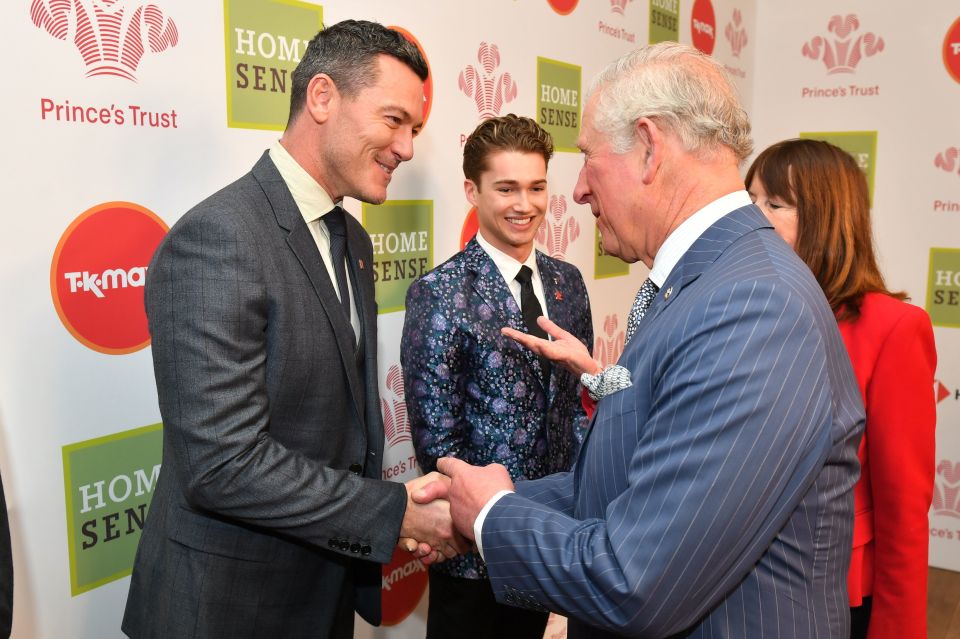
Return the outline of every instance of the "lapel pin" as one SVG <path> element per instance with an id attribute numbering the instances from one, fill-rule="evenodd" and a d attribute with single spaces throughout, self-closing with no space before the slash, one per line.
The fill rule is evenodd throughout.
<path id="1" fill-rule="evenodd" d="M 557 301 L 561 301 L 563 300 L 563 296 L 562 292 L 558 291 L 555 291 L 554 296 Z"/>
<path id="2" fill-rule="evenodd" d="M 668 288 L 664 293 L 664 300 L 668 300 L 670 297 L 672 293 L 672 287 L 668 287 Z"/>
<path id="3" fill-rule="evenodd" d="M 358 259 L 359 267 L 362 271 L 363 270 L 365 266 L 364 264 L 364 260 L 362 259 Z"/>

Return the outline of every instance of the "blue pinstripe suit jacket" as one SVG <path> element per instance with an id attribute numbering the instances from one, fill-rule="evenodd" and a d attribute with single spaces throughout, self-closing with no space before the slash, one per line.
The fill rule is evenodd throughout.
<path id="1" fill-rule="evenodd" d="M 852 533 L 852 489 L 859 472 L 856 450 L 864 420 L 858 388 L 832 313 L 810 271 L 776 235 L 758 209 L 750 205 L 721 218 L 694 243 L 669 276 L 618 363 L 631 370 L 633 387 L 602 400 L 573 471 L 517 484 L 517 492 L 499 500 L 485 519 L 481 541 L 495 594 L 502 601 L 557 611 L 570 617 L 569 636 L 782 638 L 847 637 L 849 625 L 846 580 Z"/>

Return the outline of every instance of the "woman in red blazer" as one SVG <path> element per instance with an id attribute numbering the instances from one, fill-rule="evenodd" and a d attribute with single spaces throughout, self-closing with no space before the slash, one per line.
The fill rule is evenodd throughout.
<path id="1" fill-rule="evenodd" d="M 834 311 L 855 372 L 866 409 L 866 427 L 859 451 L 861 477 L 855 488 L 855 515 L 852 556 L 848 577 L 853 637 L 912 639 L 926 638 L 928 519 L 935 469 L 935 403 L 933 387 L 936 357 L 931 321 L 924 310 L 904 302 L 905 294 L 888 291 L 878 268 L 872 242 L 868 190 L 865 176 L 848 153 L 826 142 L 799 139 L 780 142 L 761 152 L 747 173 L 746 184 L 753 200 L 814 273 Z"/>

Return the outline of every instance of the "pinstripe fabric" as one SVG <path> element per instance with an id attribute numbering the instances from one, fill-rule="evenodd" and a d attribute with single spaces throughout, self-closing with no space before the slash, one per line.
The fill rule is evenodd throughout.
<path id="1" fill-rule="evenodd" d="M 569 637 L 600 637 L 615 633 L 635 637 L 845 637 L 849 630 L 845 580 L 852 533 L 852 487 L 858 476 L 856 449 L 864 421 L 859 393 L 832 314 L 811 273 L 775 235 L 757 208 L 750 206 L 732 212 L 708 229 L 682 258 L 662 287 L 673 295 L 658 295 L 618 363 L 630 370 L 634 386 L 602 400 L 573 472 L 517 485 L 518 492 L 501 498 L 486 516 L 482 542 L 495 594 L 505 601 L 551 609 L 571 617 Z"/>

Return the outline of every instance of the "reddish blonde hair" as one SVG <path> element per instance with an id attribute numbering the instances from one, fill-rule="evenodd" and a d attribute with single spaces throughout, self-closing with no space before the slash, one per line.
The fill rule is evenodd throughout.
<path id="1" fill-rule="evenodd" d="M 859 318 L 863 296 L 869 292 L 879 292 L 902 300 L 907 298 L 905 293 L 888 290 L 878 267 L 873 242 L 867 181 L 863 172 L 848 153 L 828 142 L 806 139 L 791 139 L 774 144 L 759 154 L 747 172 L 745 182 L 749 187 L 755 176 L 763 183 L 767 195 L 779 198 L 797 209 L 798 225 L 795 251 L 816 276 L 838 320 Z"/>

